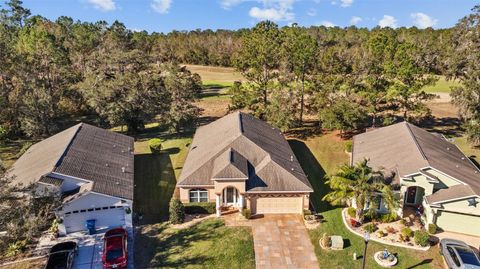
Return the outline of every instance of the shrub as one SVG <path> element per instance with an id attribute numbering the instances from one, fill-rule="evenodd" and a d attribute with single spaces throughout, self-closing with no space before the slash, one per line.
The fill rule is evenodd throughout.
<path id="1" fill-rule="evenodd" d="M 391 234 L 393 234 L 397 232 L 397 230 L 394 230 L 396 229 L 390 226 L 388 226 L 387 228 L 386 226 L 386 231 Z"/>
<path id="2" fill-rule="evenodd" d="M 10 244 L 9 244 L 5 254 L 6 257 L 12 257 L 22 252 L 26 249 L 27 241 L 28 240 L 19 240 L 15 242 Z"/>
<path id="3" fill-rule="evenodd" d="M 192 203 L 189 203 L 184 205 L 186 214 L 212 214 L 216 212 L 216 204 L 213 202 L 196 202 Z"/>
<path id="4" fill-rule="evenodd" d="M 406 220 L 402 218 L 400 221 L 400 225 L 401 224 L 405 226 L 407 222 L 406 221 Z"/>
<path id="5" fill-rule="evenodd" d="M 363 226 L 364 230 L 370 233 L 372 233 L 376 231 L 377 230 L 377 226 L 372 223 L 369 223 Z"/>
<path id="6" fill-rule="evenodd" d="M 185 218 L 185 209 L 181 201 L 177 198 L 173 198 L 170 200 L 169 207 L 169 219 L 172 224 L 178 224 L 183 223 L 183 222 Z"/>
<path id="7" fill-rule="evenodd" d="M 389 223 L 395 221 L 397 218 L 398 217 L 394 214 L 382 214 L 380 217 L 380 221 L 383 223 Z"/>
<path id="8" fill-rule="evenodd" d="M 161 139 L 157 138 L 153 138 L 148 141 L 148 143 L 149 147 L 152 153 L 156 154 L 160 153 L 160 152 L 162 148 L 162 143 Z"/>
<path id="9" fill-rule="evenodd" d="M 381 230 L 379 231 L 378 232 L 378 236 L 380 237 L 384 237 L 388 235 L 388 233 Z"/>
<path id="10" fill-rule="evenodd" d="M 245 209 L 242 209 L 242 214 L 246 219 L 250 219 L 251 217 L 251 210 L 247 208 L 243 208 Z"/>
<path id="11" fill-rule="evenodd" d="M 352 207 L 349 207 L 347 210 L 348 217 L 349 216 L 352 218 L 356 218 L 356 209 Z"/>
<path id="12" fill-rule="evenodd" d="M 324 233 L 322 236 L 321 241 L 322 245 L 327 248 L 330 248 L 331 246 L 331 240 L 327 233 Z"/>
<path id="13" fill-rule="evenodd" d="M 429 245 L 429 240 L 430 236 L 428 232 L 427 231 L 423 231 L 417 230 L 414 234 L 414 242 L 419 245 L 423 247 L 425 247 Z"/>
<path id="14" fill-rule="evenodd" d="M 401 233 L 403 236 L 407 238 L 413 236 L 413 231 L 408 227 L 404 227 L 403 229 L 402 227 Z"/>
<path id="15" fill-rule="evenodd" d="M 428 227 L 428 232 L 431 234 L 435 234 L 437 232 L 437 228 L 436 224 L 429 224 Z"/>
<path id="16" fill-rule="evenodd" d="M 346 152 L 351 153 L 353 148 L 353 142 L 351 141 L 347 141 L 345 144 L 345 148 Z"/>

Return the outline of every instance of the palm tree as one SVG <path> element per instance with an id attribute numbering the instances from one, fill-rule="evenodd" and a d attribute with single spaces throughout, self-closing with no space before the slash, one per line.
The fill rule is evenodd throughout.
<path id="1" fill-rule="evenodd" d="M 331 202 L 334 205 L 344 205 L 353 200 L 356 202 L 356 218 L 358 221 L 362 221 L 365 206 L 367 202 L 373 202 L 376 195 L 380 194 L 386 203 L 391 214 L 395 214 L 396 201 L 390 187 L 384 183 L 384 178 L 382 173 L 374 170 L 368 166 L 368 158 L 352 166 L 345 164 L 340 167 L 337 173 L 329 178 L 326 182 L 331 187 L 332 191 L 323 197 L 323 200 Z"/>

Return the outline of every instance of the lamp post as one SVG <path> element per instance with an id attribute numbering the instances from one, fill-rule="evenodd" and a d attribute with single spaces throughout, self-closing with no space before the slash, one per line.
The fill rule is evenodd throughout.
<path id="1" fill-rule="evenodd" d="M 369 232 L 365 232 L 364 235 L 364 239 L 365 245 L 364 249 L 363 260 L 362 269 L 365 269 L 366 263 L 367 248 L 369 239 Z"/>

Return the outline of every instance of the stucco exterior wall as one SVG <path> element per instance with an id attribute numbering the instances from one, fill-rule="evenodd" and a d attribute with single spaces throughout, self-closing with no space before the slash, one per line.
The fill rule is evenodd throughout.
<path id="1" fill-rule="evenodd" d="M 131 205 L 131 201 L 125 200 L 124 199 L 125 203 L 123 203 L 121 198 L 112 197 L 99 194 L 95 193 L 88 193 L 79 198 L 67 203 L 62 206 L 62 210 L 58 211 L 61 213 L 64 212 L 68 212 L 76 210 L 88 209 L 92 208 L 110 206 L 118 206 L 127 203 Z"/>
<path id="2" fill-rule="evenodd" d="M 216 196 L 215 192 L 213 187 L 209 187 L 207 188 L 203 187 L 193 188 L 186 188 L 180 187 L 179 189 L 180 199 L 182 203 L 189 203 L 189 191 L 193 189 L 205 189 L 209 192 L 208 193 L 209 202 L 215 202 Z"/>
<path id="3" fill-rule="evenodd" d="M 407 187 L 412 186 L 417 186 L 422 187 L 425 191 L 425 195 L 429 195 L 433 193 L 433 190 L 434 184 L 428 181 L 426 177 L 422 175 L 419 174 L 412 177 L 412 180 L 408 180 L 402 179 L 401 182 L 402 188 L 401 186 L 402 194 L 403 194 L 404 194 L 407 189 Z M 403 195 L 402 195 L 402 196 L 403 199 Z"/>
<path id="4" fill-rule="evenodd" d="M 475 201 L 479 202 L 476 206 L 469 206 L 469 204 L 468 199 L 465 199 L 451 202 L 445 203 L 442 204 L 442 209 L 448 211 L 458 212 L 460 213 L 471 214 L 480 216 L 480 198 L 478 196 Z"/>
<path id="5" fill-rule="evenodd" d="M 427 172 L 430 173 L 435 176 L 438 177 L 441 182 L 442 183 L 436 185 L 439 185 L 434 187 L 438 188 L 444 187 L 450 187 L 456 185 L 461 184 L 460 182 L 456 180 L 451 177 L 444 175 L 446 174 L 441 173 L 436 170 L 432 169 L 428 169 Z"/>
<path id="6" fill-rule="evenodd" d="M 224 188 L 229 187 L 234 187 L 238 190 L 239 194 L 244 194 L 246 189 L 246 184 L 245 180 L 240 180 L 238 181 L 215 181 L 214 189 L 215 193 L 220 194 L 221 194 Z"/>

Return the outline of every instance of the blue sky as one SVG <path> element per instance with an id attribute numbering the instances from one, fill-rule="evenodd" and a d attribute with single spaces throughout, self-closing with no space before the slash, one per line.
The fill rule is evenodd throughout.
<path id="1" fill-rule="evenodd" d="M 480 1 L 464 0 L 24 0 L 24 5 L 31 10 L 33 14 L 38 14 L 53 20 L 62 15 L 85 21 L 92 21 L 104 20 L 111 23 L 115 20 L 119 20 L 132 30 L 146 30 L 150 32 L 169 32 L 173 30 L 212 29 L 236 29 L 253 26 L 257 22 L 263 19 L 270 19 L 282 26 L 294 22 L 304 26 L 319 25 L 344 27 L 351 25 L 362 27 L 388 26 L 393 27 L 409 26 L 442 28 L 451 27 L 462 17 L 469 14 L 471 8 Z"/>

